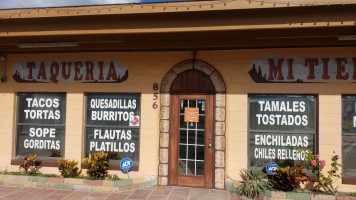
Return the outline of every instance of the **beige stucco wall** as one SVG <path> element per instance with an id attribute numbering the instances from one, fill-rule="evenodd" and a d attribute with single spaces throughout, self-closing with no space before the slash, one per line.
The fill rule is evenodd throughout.
<path id="1" fill-rule="evenodd" d="M 0 107 L 1 111 L 0 115 L 1 119 L 0 126 L 1 141 L 0 150 L 0 169 L 18 170 L 18 166 L 10 166 L 11 159 L 14 154 L 15 143 L 16 101 L 16 92 L 67 92 L 66 122 L 65 158 L 78 160 L 82 160 L 84 135 L 84 94 L 87 92 L 110 92 L 141 93 L 141 116 L 140 139 L 140 167 L 139 172 L 131 172 L 130 177 L 149 175 L 156 175 L 158 170 L 159 114 L 159 108 L 155 110 L 152 108 L 153 100 L 153 91 L 152 86 L 156 81 L 158 84 L 170 67 L 191 54 L 192 53 L 122 53 L 117 54 L 111 53 L 67 54 L 15 55 L 8 55 L 6 60 L 7 70 L 7 82 L 0 84 Z M 16 83 L 12 78 L 12 66 L 17 62 L 23 60 L 116 60 L 123 61 L 127 67 L 129 72 L 129 77 L 125 82 L 117 84 L 94 84 L 72 83 L 38 83 L 32 84 Z M 57 168 L 47 167 L 43 167 L 40 172 L 47 173 L 58 173 Z M 114 171 L 108 173 L 117 173 L 122 176 L 127 177 L 120 172 Z"/>
<path id="2" fill-rule="evenodd" d="M 251 60 L 264 56 L 273 56 L 278 57 L 289 56 L 294 58 L 303 57 L 333 57 L 337 56 L 348 57 L 354 56 L 355 48 L 316 48 L 314 49 L 291 49 L 257 50 L 226 51 L 216 52 L 202 52 L 198 54 L 201 59 L 206 61 L 217 68 L 220 72 L 225 81 L 227 94 L 226 101 L 227 108 L 226 115 L 226 177 L 235 180 L 241 180 L 240 175 L 240 169 L 247 167 L 248 156 L 247 152 L 248 144 L 247 140 L 248 122 L 248 94 L 268 93 L 277 94 L 316 94 L 318 99 L 319 113 L 318 117 L 319 123 L 319 151 L 321 158 L 325 159 L 329 163 L 334 150 L 338 155 L 342 155 L 342 144 L 341 109 L 342 107 L 341 94 L 355 94 L 356 88 L 354 84 L 350 83 L 314 83 L 292 84 L 272 84 L 254 83 L 248 74 Z M 356 190 L 356 186 L 352 185 L 341 185 L 341 180 L 339 180 L 340 190 L 351 192 Z M 328 170 L 327 166 L 324 171 Z"/>
<path id="3" fill-rule="evenodd" d="M 122 92 L 141 93 L 140 163 L 140 170 L 136 172 L 131 172 L 130 176 L 157 175 L 158 171 L 159 123 L 159 110 L 152 109 L 153 97 L 152 83 L 160 83 L 164 76 L 174 65 L 183 60 L 192 58 L 192 52 L 139 52 L 135 53 L 94 53 L 7 55 L 6 61 L 8 82 L 0 83 L 0 138 L 1 142 L 0 149 L 0 169 L 18 170 L 18 166 L 10 166 L 10 161 L 14 154 L 16 110 L 16 92 L 67 92 L 67 97 L 65 158 L 81 160 L 83 152 L 84 116 L 84 92 Z M 197 52 L 197 58 L 214 66 L 221 74 L 225 82 L 226 90 L 226 179 L 240 180 L 240 170 L 247 167 L 247 159 L 248 103 L 248 94 L 258 93 L 307 94 L 317 94 L 319 113 L 318 117 L 319 123 L 319 150 L 321 157 L 328 161 L 335 150 L 337 154 L 341 154 L 341 94 L 356 94 L 356 89 L 353 83 L 315 83 L 293 84 L 270 84 L 254 83 L 248 74 L 251 60 L 263 56 L 318 57 L 333 57 L 337 56 L 348 57 L 355 56 L 356 48 L 313 48 L 309 49 L 287 49 L 253 50 L 209 51 Z M 15 62 L 26 60 L 87 60 L 120 60 L 128 67 L 129 77 L 125 82 L 117 84 L 49 83 L 26 84 L 22 83 L 16 83 L 12 78 L 12 67 Z M 347 191 L 356 191 L 356 186 L 350 185 L 341 185 L 340 190 Z M 41 170 L 44 174 L 57 172 L 56 168 L 45 167 Z M 109 172 L 118 173 L 122 176 L 121 172 Z"/>

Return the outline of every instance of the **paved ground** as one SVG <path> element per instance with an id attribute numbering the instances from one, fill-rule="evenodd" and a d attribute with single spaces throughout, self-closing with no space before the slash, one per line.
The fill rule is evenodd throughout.
<path id="1" fill-rule="evenodd" d="M 12 200 L 24 199 L 29 200 L 39 199 L 44 200 L 83 200 L 135 200 L 133 199 L 141 200 L 237 200 L 241 198 L 235 194 L 231 194 L 227 191 L 210 189 L 192 188 L 176 187 L 162 186 L 158 186 L 147 188 L 115 193 L 93 192 L 81 191 L 63 190 L 51 189 L 29 188 L 14 187 L 0 186 L 0 199 L 3 200 L 7 199 Z"/>

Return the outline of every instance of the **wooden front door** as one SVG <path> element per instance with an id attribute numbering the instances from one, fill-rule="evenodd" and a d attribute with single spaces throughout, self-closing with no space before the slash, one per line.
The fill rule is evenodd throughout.
<path id="1" fill-rule="evenodd" d="M 171 94 L 170 115 L 170 133 L 169 166 L 169 185 L 212 188 L 214 180 L 214 120 L 213 116 L 214 110 L 214 94 Z"/>

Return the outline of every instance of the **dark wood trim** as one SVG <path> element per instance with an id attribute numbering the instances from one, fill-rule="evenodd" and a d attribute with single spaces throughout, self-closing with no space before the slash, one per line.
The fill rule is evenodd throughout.
<path id="1" fill-rule="evenodd" d="M 178 160 L 176 159 L 178 156 L 178 140 L 177 133 L 178 135 L 179 125 L 178 120 L 173 120 L 175 119 L 179 119 L 179 107 L 178 103 L 179 99 L 179 95 L 171 95 L 170 100 L 170 125 L 169 129 L 170 134 L 169 143 L 169 161 L 168 180 L 168 184 L 171 185 L 177 185 L 178 183 Z"/>
<path id="2" fill-rule="evenodd" d="M 342 184 L 345 184 L 356 185 L 356 176 L 346 176 L 342 177 Z"/>
<path id="3" fill-rule="evenodd" d="M 338 19 L 346 21 L 350 20 L 354 20 L 354 13 L 356 5 L 345 4 L 347 5 L 316 6 L 290 7 L 258 9 L 246 9 L 216 10 L 195 11 L 185 12 L 172 12 L 125 14 L 121 13 L 115 14 L 68 16 L 29 18 L 12 18 L 0 20 L 0 26 L 4 27 L 4 32 L 22 32 L 32 30 L 41 31 L 86 30 L 94 30 L 99 29 L 103 30 L 118 29 L 137 29 L 189 27 L 214 26 L 252 25 L 257 23 L 269 25 L 272 22 L 279 24 L 309 22 L 308 19 L 317 22 L 323 22 L 335 19 L 336 14 Z M 36 28 L 32 27 L 36 24 Z M 330 12 L 331 8 L 333 12 Z"/>
<path id="4" fill-rule="evenodd" d="M 179 186 L 196 187 L 204 187 L 204 176 L 179 176 L 178 178 Z"/>
<path id="5" fill-rule="evenodd" d="M 173 82 L 171 86 L 170 92 L 173 93 L 189 93 L 195 95 L 193 94 L 200 93 L 216 93 L 215 88 L 212 81 L 209 76 L 202 72 L 195 69 L 191 69 L 179 74 Z"/>
<path id="6" fill-rule="evenodd" d="M 214 115 L 214 110 L 215 106 L 214 103 L 214 99 L 215 99 L 213 94 L 209 94 L 211 95 L 206 95 L 207 107 L 205 115 L 206 115 L 205 122 L 205 147 L 208 147 L 210 143 L 211 144 L 213 145 L 209 148 L 205 148 L 205 158 L 209 158 L 208 159 L 204 159 L 205 165 L 206 166 L 204 171 L 205 183 L 205 188 L 213 188 L 214 186 L 214 180 L 215 152 L 215 141 L 214 126 L 215 122 Z M 211 140 L 208 139 L 211 137 Z"/>
<path id="7" fill-rule="evenodd" d="M 170 138 L 169 161 L 169 167 L 168 184 L 171 185 L 187 186 L 192 187 L 197 187 L 214 188 L 214 171 L 215 161 L 214 157 L 215 153 L 214 122 L 214 94 L 197 95 L 195 94 L 180 94 L 182 95 L 176 94 L 178 95 L 171 95 L 170 122 Z M 204 176 L 198 176 L 180 175 L 178 174 L 179 132 L 179 102 L 183 99 L 200 99 L 206 101 L 205 122 L 205 137 L 204 160 L 205 164 L 204 171 Z M 213 145 L 208 149 L 209 144 Z M 209 136 L 211 138 L 209 141 Z"/>
<path id="8" fill-rule="evenodd" d="M 118 164 L 109 164 L 108 170 L 121 170 L 121 166 Z M 139 171 L 139 166 L 133 166 L 131 170 L 129 171 Z"/>
<path id="9" fill-rule="evenodd" d="M 109 170 L 120 170 L 121 172 L 121 168 L 120 164 L 109 164 L 108 169 Z M 133 166 L 131 170 L 129 171 L 139 171 L 139 166 Z M 82 162 L 81 167 L 83 169 L 87 169 L 87 166 L 86 168 Z"/>
<path id="10" fill-rule="evenodd" d="M 313 174 L 310 172 L 311 173 L 306 173 L 307 177 L 308 177 L 308 181 L 312 182 L 316 182 L 317 181 L 317 177 Z"/>
<path id="11" fill-rule="evenodd" d="M 56 159 L 38 159 L 36 160 L 41 161 L 41 166 L 46 167 L 57 167 L 58 165 L 58 160 Z M 11 160 L 11 165 L 22 165 L 20 164 L 24 163 L 24 159 L 18 158 L 14 159 Z"/>
<path id="12" fill-rule="evenodd" d="M 17 18 L 2 19 L 0 22 L 3 32 L 20 33 L 18 36 L 0 37 L 0 54 L 28 53 L 53 53 L 94 52 L 159 51 L 184 51 L 242 49 L 281 48 L 338 47 L 355 46 L 356 41 L 338 41 L 336 36 L 356 33 L 353 25 L 343 25 L 339 26 L 333 25 L 320 27 L 320 23 L 332 21 L 354 21 L 356 5 L 345 4 L 347 5 L 281 7 L 270 8 L 205 10 L 181 12 L 127 13 L 92 15 L 63 16 Z M 80 43 L 77 47 L 22 49 L 17 46 L 18 43 L 49 42 L 62 42 L 71 41 Z M 252 25 L 266 25 L 266 28 L 260 29 L 248 28 Z M 317 26 L 313 27 L 303 26 L 302 23 L 316 22 Z M 218 29 L 202 31 L 201 27 L 217 27 Z M 177 28 L 182 31 L 163 31 L 163 29 Z M 284 24 L 302 24 L 297 27 L 288 27 Z M 42 31 L 54 31 L 43 35 L 36 35 Z M 271 23 L 278 25 L 273 28 L 267 28 Z M 129 33 L 120 32 L 124 29 L 134 31 Z M 226 27 L 246 27 L 242 28 L 227 29 Z M 93 30 L 102 30 L 101 34 Z M 139 32 L 134 30 L 147 30 L 144 32 Z M 74 31 L 68 34 L 64 31 Z M 114 34 L 113 29 L 119 32 Z"/>
<path id="13" fill-rule="evenodd" d="M 39 159 L 37 160 L 41 161 L 41 166 L 44 167 L 57 167 L 58 165 L 58 161 L 57 159 L 53 159 L 49 158 L 51 159 Z M 11 165 L 21 165 L 24 161 L 24 159 L 22 158 L 16 158 L 11 160 Z M 120 164 L 109 164 L 108 170 L 121 170 Z M 139 171 L 139 166 L 133 166 L 131 170 L 129 171 Z M 88 169 L 84 167 L 83 163 L 82 162 L 81 167 L 83 169 Z"/>

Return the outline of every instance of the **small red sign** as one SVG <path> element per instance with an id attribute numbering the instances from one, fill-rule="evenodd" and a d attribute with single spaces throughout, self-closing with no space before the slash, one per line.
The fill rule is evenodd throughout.
<path id="1" fill-rule="evenodd" d="M 139 126 L 139 116 L 134 116 L 130 122 L 130 126 Z"/>
<path id="2" fill-rule="evenodd" d="M 186 107 L 185 110 L 184 121 L 187 122 L 199 122 L 199 108 L 190 108 Z"/>

